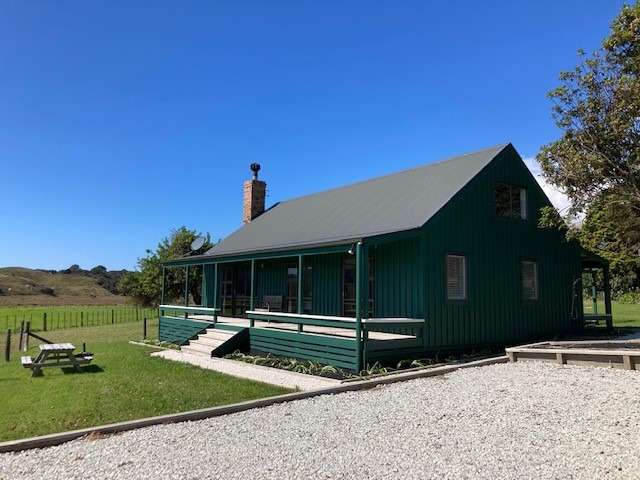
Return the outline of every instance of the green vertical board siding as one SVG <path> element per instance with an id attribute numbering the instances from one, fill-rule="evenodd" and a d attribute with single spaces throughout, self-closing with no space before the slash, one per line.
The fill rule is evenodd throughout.
<path id="1" fill-rule="evenodd" d="M 338 316 L 342 315 L 342 254 L 325 254 L 310 257 L 306 260 L 312 267 L 312 313 L 320 315 L 331 315 Z"/>
<path id="2" fill-rule="evenodd" d="M 214 307 L 215 292 L 214 289 L 215 266 L 212 264 L 208 264 L 203 266 L 202 288 L 202 298 L 203 306 L 208 307 Z"/>
<path id="3" fill-rule="evenodd" d="M 457 347 L 490 344 L 510 344 L 536 337 L 542 337 L 569 330 L 573 278 L 579 275 L 580 265 L 578 246 L 566 242 L 560 232 L 540 229 L 537 225 L 540 208 L 547 204 L 536 182 L 513 150 L 508 149 L 502 153 L 477 176 L 423 227 L 426 288 L 425 308 L 428 321 L 427 348 Z M 498 217 L 495 212 L 494 188 L 497 183 L 512 184 L 527 188 L 528 220 Z M 446 300 L 445 258 L 448 253 L 465 255 L 467 259 L 467 299 L 463 301 Z M 538 262 L 539 299 L 535 301 L 522 301 L 520 264 L 521 260 L 534 260 Z"/>
<path id="4" fill-rule="evenodd" d="M 287 265 L 298 261 L 293 258 L 291 259 L 257 260 L 255 268 L 256 278 L 256 288 L 255 293 L 259 306 L 265 295 L 279 295 L 286 296 L 287 276 Z"/>
<path id="5" fill-rule="evenodd" d="M 160 317 L 159 322 L 159 340 L 162 342 L 168 342 L 180 345 L 187 343 L 189 339 L 196 336 L 210 326 L 210 323 L 185 319 L 169 317 Z"/>
<path id="6" fill-rule="evenodd" d="M 419 262 L 421 241 L 420 235 L 415 237 L 377 245 L 371 248 L 374 257 L 375 293 L 375 317 L 393 317 L 424 318 L 424 282 L 423 265 Z"/>

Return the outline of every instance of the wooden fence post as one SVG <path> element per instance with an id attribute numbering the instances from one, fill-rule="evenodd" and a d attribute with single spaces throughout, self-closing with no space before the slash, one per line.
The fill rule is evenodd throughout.
<path id="1" fill-rule="evenodd" d="M 20 326 L 20 334 L 19 341 L 18 350 L 21 350 L 22 348 L 23 343 L 24 329 L 25 325 L 24 324 L 24 320 L 22 320 Z"/>
<path id="2" fill-rule="evenodd" d="M 111 312 L 111 316 L 112 324 L 114 324 L 114 311 L 112 308 Z"/>
<path id="3" fill-rule="evenodd" d="M 143 339 L 145 339 L 146 341 L 147 335 L 147 320 L 146 315 L 143 320 Z"/>
<path id="4" fill-rule="evenodd" d="M 5 355 L 5 361 L 8 362 L 10 361 L 11 340 L 11 329 L 8 329 L 7 332 L 6 344 Z"/>
<path id="5" fill-rule="evenodd" d="M 30 323 L 32 322 L 28 321 L 26 323 L 26 332 L 25 339 L 24 343 L 25 343 L 23 352 L 24 351 L 25 352 L 29 349 Z"/>
<path id="6" fill-rule="evenodd" d="M 43 329 L 46 333 L 47 329 L 47 314 L 45 311 L 43 314 Z"/>
<path id="7" fill-rule="evenodd" d="M 80 313 L 80 326 L 83 327 L 84 325 L 84 314 L 83 316 L 84 312 L 82 310 Z"/>

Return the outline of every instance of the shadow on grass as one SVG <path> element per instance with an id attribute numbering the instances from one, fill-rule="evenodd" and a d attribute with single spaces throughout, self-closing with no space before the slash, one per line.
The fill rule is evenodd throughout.
<path id="1" fill-rule="evenodd" d="M 86 366 L 83 366 L 79 372 L 72 367 L 60 368 L 65 375 L 70 374 L 97 373 L 103 373 L 104 369 L 97 365 L 90 365 Z"/>

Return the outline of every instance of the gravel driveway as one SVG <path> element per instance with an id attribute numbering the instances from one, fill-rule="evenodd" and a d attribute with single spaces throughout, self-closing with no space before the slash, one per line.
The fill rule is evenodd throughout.
<path id="1" fill-rule="evenodd" d="M 152 427 L 92 441 L 81 440 L 53 448 L 0 456 L 0 478 L 54 478 L 77 479 L 100 478 L 252 479 L 383 478 L 423 479 L 428 478 L 640 478 L 640 372 L 520 362 L 460 370 L 445 376 L 410 381 L 365 391 L 326 396 L 201 421 Z"/>

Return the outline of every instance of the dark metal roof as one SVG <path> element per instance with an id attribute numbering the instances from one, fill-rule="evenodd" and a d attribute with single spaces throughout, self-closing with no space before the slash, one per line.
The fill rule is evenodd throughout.
<path id="1" fill-rule="evenodd" d="M 235 255 L 251 252 L 294 248 L 350 241 L 383 234 L 414 229 L 422 226 L 508 145 L 505 144 L 404 171 L 278 203 L 248 224 L 243 226 L 207 252 L 205 256 Z"/>

